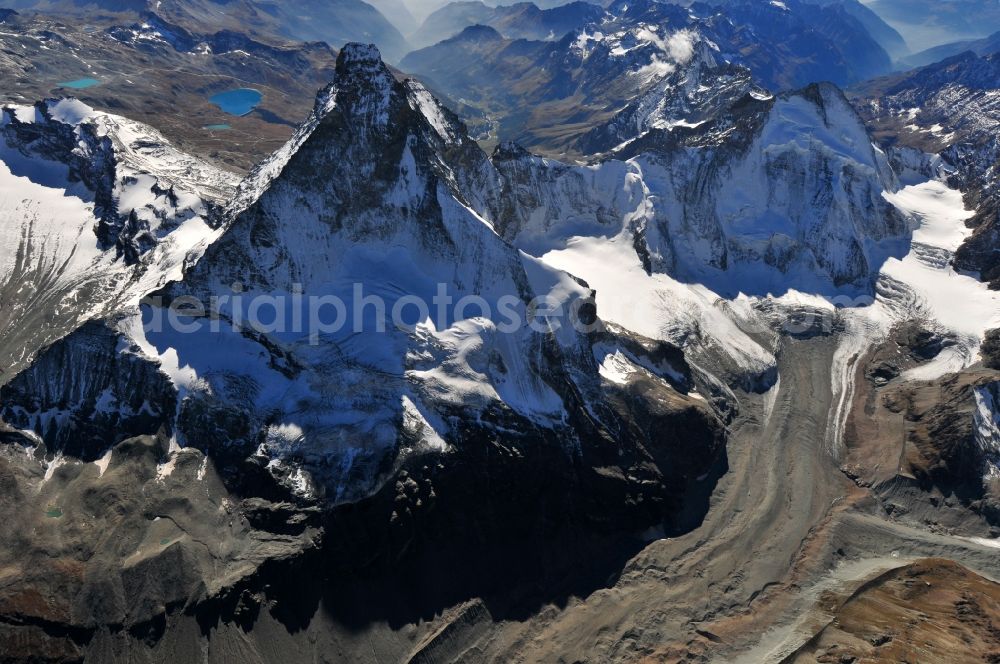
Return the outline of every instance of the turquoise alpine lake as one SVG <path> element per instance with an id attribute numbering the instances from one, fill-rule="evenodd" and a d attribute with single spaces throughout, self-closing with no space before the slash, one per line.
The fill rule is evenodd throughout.
<path id="1" fill-rule="evenodd" d="M 76 89 L 85 89 L 100 84 L 100 80 L 93 78 L 83 78 L 72 81 L 58 83 L 58 87 Z"/>
<path id="2" fill-rule="evenodd" d="M 209 98 L 209 101 L 217 106 L 226 113 L 236 116 L 244 116 L 251 112 L 260 102 L 262 98 L 262 93 L 257 90 L 248 88 L 241 88 L 216 94 Z"/>
<path id="3" fill-rule="evenodd" d="M 211 124 L 209 125 L 204 125 L 203 129 L 211 131 L 217 131 L 228 130 L 232 127 L 228 124 Z"/>

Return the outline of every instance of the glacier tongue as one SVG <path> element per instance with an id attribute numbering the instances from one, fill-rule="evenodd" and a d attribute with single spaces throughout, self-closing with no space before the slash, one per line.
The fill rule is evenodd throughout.
<path id="1" fill-rule="evenodd" d="M 912 321 L 950 341 L 932 360 L 903 373 L 903 380 L 929 381 L 966 368 L 979 360 L 979 349 L 988 330 L 1000 327 L 1000 294 L 971 276 L 956 272 L 952 266 L 955 250 L 969 232 L 963 222 L 972 214 L 963 207 L 962 194 L 936 179 L 884 194 L 887 200 L 912 220 L 915 226 L 910 250 L 904 257 L 889 259 L 880 270 L 877 295 L 870 305 L 844 309 L 841 313 L 843 326 L 832 370 L 834 392 L 838 406 L 831 414 L 830 448 L 836 452 L 840 450 L 844 422 L 851 406 L 855 370 L 864 353 L 885 339 L 895 326 Z"/>
<path id="2" fill-rule="evenodd" d="M 554 267 L 580 275 L 597 291 L 602 318 L 648 337 L 668 340 L 683 346 L 697 358 L 704 357 L 716 371 L 728 376 L 731 382 L 749 390 L 767 389 L 775 378 L 777 362 L 771 351 L 746 334 L 739 325 L 740 321 L 724 300 L 704 286 L 683 284 L 664 274 L 646 272 L 634 251 L 631 238 L 625 234 L 609 239 L 578 237 L 569 240 L 566 247 L 546 253 L 542 259 Z"/>

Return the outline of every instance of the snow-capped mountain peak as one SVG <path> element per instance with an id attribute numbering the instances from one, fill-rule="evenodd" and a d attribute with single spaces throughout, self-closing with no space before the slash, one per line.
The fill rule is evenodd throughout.
<path id="1" fill-rule="evenodd" d="M 589 287 L 513 247 L 493 230 L 500 175 L 457 119 L 416 82 L 395 80 L 371 47 L 350 45 L 342 51 L 335 79 L 319 98 L 313 114 L 283 149 L 249 176 L 224 221 L 222 235 L 182 280 L 166 289 L 164 303 L 187 297 L 218 304 L 207 320 L 195 318 L 183 334 L 170 327 L 141 329 L 136 317 L 114 323 L 126 346 L 138 348 L 168 376 L 177 394 L 177 409 L 161 408 L 162 423 L 187 445 L 251 457 L 266 464 L 269 473 L 305 497 L 324 497 L 335 504 L 377 492 L 391 467 L 412 455 L 441 454 L 507 432 L 566 458 L 601 446 L 611 430 L 632 432 L 624 445 L 643 445 L 655 435 L 647 422 L 625 424 L 630 415 L 611 409 L 611 385 L 627 385 L 634 380 L 652 381 L 648 393 L 627 399 L 657 399 L 694 412 L 698 433 L 678 446 L 679 452 L 715 439 L 713 414 L 686 394 L 694 385 L 675 348 L 670 361 L 644 358 L 670 349 L 604 327 L 594 317 Z M 246 423 L 219 437 L 207 421 Z M 580 332 L 571 322 L 578 311 L 597 328 Z M 295 296 L 315 318 L 293 319 Z M 252 320 L 263 301 L 274 321 Z M 687 477 L 689 459 L 664 472 Z M 163 319 L 156 305 L 143 309 L 147 319 Z M 340 301 L 346 318 L 335 316 Z"/>
<path id="2" fill-rule="evenodd" d="M 313 112 L 282 148 L 255 168 L 241 186 L 230 211 L 232 217 L 254 202 L 283 172 L 291 161 L 312 161 L 311 166 L 297 165 L 299 171 L 317 174 L 339 172 L 338 179 L 330 182 L 332 190 L 358 188 L 395 178 L 385 166 L 389 163 L 400 163 L 404 153 L 419 151 L 433 152 L 437 156 L 428 163 L 438 176 L 449 182 L 471 178 L 461 192 L 456 186 L 455 193 L 462 199 L 492 196 L 497 183 L 490 182 L 487 159 L 467 134 L 466 128 L 453 112 L 443 107 L 420 83 L 410 79 L 398 81 L 381 59 L 375 45 L 346 44 L 338 56 L 335 79 L 318 93 Z M 341 143 L 345 152 L 310 148 L 331 141 Z M 327 186 L 323 180 L 314 183 L 318 193 Z M 462 164 L 453 169 L 449 164 L 454 160 Z M 314 133 L 320 134 L 321 138 L 310 140 Z"/>
<path id="3" fill-rule="evenodd" d="M 337 106 L 344 115 L 359 117 L 363 123 L 369 123 L 376 127 L 384 127 L 389 121 L 389 105 L 391 93 L 395 80 L 388 68 L 382 61 L 378 50 L 375 46 L 352 43 L 345 45 L 338 56 L 336 70 Z"/>

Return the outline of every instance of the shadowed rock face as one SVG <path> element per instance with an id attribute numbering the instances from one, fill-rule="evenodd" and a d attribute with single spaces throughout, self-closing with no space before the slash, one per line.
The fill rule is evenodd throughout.
<path id="1" fill-rule="evenodd" d="M 21 373 L 0 388 L 0 419 L 19 429 L 37 431 L 48 448 L 85 461 L 95 461 L 111 447 L 124 439 L 145 433 L 154 433 L 162 428 L 169 430 L 177 402 L 177 391 L 166 375 L 135 346 L 120 346 L 122 341 L 115 331 L 102 323 L 92 322 L 45 351 L 28 370 Z"/>
<path id="2" fill-rule="evenodd" d="M 992 369 L 1000 370 L 1000 329 L 988 331 L 985 340 L 981 349 L 984 363 L 986 366 Z"/>

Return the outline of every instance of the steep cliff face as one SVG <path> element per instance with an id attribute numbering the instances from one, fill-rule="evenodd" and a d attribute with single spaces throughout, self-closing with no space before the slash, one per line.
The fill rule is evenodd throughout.
<path id="1" fill-rule="evenodd" d="M 886 199 L 899 186 L 882 153 L 872 145 L 862 123 L 835 87 L 820 85 L 775 97 L 753 86 L 742 71 L 725 64 L 714 68 L 706 57 L 701 68 L 696 61 L 673 86 L 666 86 L 658 103 L 638 104 L 629 121 L 609 124 L 620 146 L 588 166 L 574 166 L 532 155 L 512 143 L 501 144 L 491 158 L 504 179 L 497 231 L 523 250 L 584 279 L 604 296 L 603 317 L 650 337 L 668 339 L 684 347 L 723 382 L 746 389 L 765 390 L 775 381 L 775 359 L 768 345 L 743 333 L 747 325 L 765 331 L 793 320 L 828 320 L 820 326 L 832 332 L 828 299 L 872 298 L 886 260 L 907 254 L 911 220 Z M 710 100 L 711 113 L 699 115 L 699 99 Z M 719 90 L 703 90 L 708 79 L 720 83 Z M 775 308 L 766 302 L 771 295 L 785 300 Z"/>
<path id="2" fill-rule="evenodd" d="M 461 207 L 472 221 L 486 206 L 483 200 L 495 196 L 499 186 L 486 158 L 451 112 L 445 109 L 417 82 L 398 83 L 377 56 L 352 48 L 339 58 L 336 82 L 320 93 L 315 111 L 285 148 L 256 168 L 238 190 L 233 230 L 208 252 L 210 256 L 185 281 L 197 285 L 211 273 L 216 285 L 228 285 L 242 278 L 247 267 L 254 269 L 252 286 L 263 288 L 289 288 L 294 280 L 308 290 L 320 285 L 344 260 L 337 250 L 355 244 L 378 243 L 398 235 L 401 246 L 411 239 L 419 249 L 467 263 L 457 252 L 466 251 L 456 236 L 468 227 L 489 229 L 489 222 L 481 219 L 449 228 L 446 217 L 462 215 Z"/>
<path id="3" fill-rule="evenodd" d="M 811 292 L 833 292 L 839 289 L 870 290 L 882 263 L 890 255 L 901 255 L 906 246 L 907 224 L 881 197 L 896 185 L 882 155 L 873 147 L 862 124 L 836 87 L 820 85 L 777 98 L 744 152 L 718 157 L 726 148 L 674 152 L 661 159 L 658 155 L 642 163 L 645 180 L 661 199 L 680 203 L 665 210 L 657 238 L 646 235 L 652 253 L 682 279 L 696 281 L 733 293 L 731 285 L 736 279 L 744 292 L 781 293 L 783 286 Z M 726 271 L 722 280 L 713 270 Z"/>
<path id="4" fill-rule="evenodd" d="M 0 387 L 0 479 L 6 498 L 2 509 L 3 565 L 15 575 L 4 584 L 0 649 L 8 657 L 79 662 L 95 633 L 135 631 L 156 635 L 167 611 L 229 592 L 270 561 L 301 555 L 314 546 L 317 529 L 301 512 L 290 525 L 291 514 L 260 498 L 246 506 L 226 489 L 210 461 L 192 448 L 171 457 L 178 392 L 159 362 L 121 333 L 120 312 L 133 310 L 144 295 L 180 275 L 220 233 L 218 211 L 235 186 L 235 177 L 174 149 L 157 131 L 135 122 L 93 110 L 74 100 L 51 100 L 31 106 L 6 106 L 0 124 L 0 338 L 4 386 Z"/>
<path id="5" fill-rule="evenodd" d="M 125 344 L 113 328 L 99 322 L 89 322 L 72 334 L 49 347 L 24 371 L 0 388 L 0 416 L 7 424 L 22 430 L 35 432 L 48 449 L 87 461 L 95 460 L 120 441 L 140 434 L 161 432 L 169 435 L 177 401 L 176 389 L 159 369 L 159 365 L 143 355 L 137 346 Z"/>

